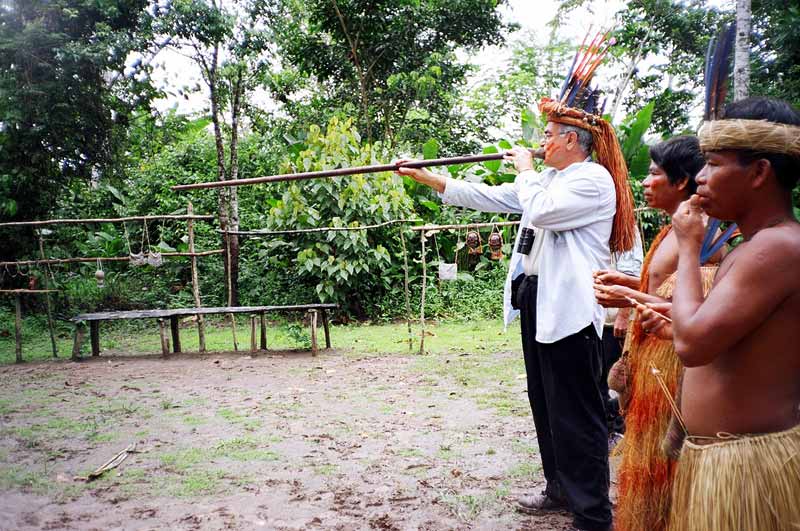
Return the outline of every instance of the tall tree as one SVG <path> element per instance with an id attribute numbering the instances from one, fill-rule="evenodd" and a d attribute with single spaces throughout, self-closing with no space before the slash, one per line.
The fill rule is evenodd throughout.
<path id="1" fill-rule="evenodd" d="M 199 68 L 208 93 L 215 142 L 217 178 L 220 182 L 239 179 L 239 147 L 243 113 L 254 90 L 262 83 L 264 74 L 269 71 L 269 44 L 271 40 L 267 24 L 270 12 L 268 3 L 260 0 L 234 0 L 225 5 L 222 0 L 176 0 L 173 6 L 173 14 L 166 29 L 176 36 L 172 46 L 189 55 Z M 227 231 L 239 231 L 239 210 L 238 189 L 234 187 L 219 188 L 218 212 L 220 227 L 223 232 L 225 278 L 231 281 L 226 287 L 227 303 L 234 306 L 239 304 L 238 286 L 239 268 L 239 238 Z"/>
<path id="2" fill-rule="evenodd" d="M 282 0 L 279 41 L 287 70 L 311 77 L 317 84 L 322 95 L 318 109 L 351 107 L 358 116 L 358 127 L 368 140 L 406 140 L 419 141 L 419 132 L 426 136 L 450 119 L 450 112 L 455 104 L 455 91 L 464 81 L 469 67 L 456 57 L 456 50 L 474 50 L 486 44 L 502 42 L 504 33 L 510 28 L 502 22 L 498 7 L 505 0 Z M 281 85 L 287 91 L 277 99 L 291 99 L 291 87 Z"/>
<path id="3" fill-rule="evenodd" d="M 8 0 L 0 4 L 0 168 L 0 220 L 44 218 L 71 181 L 97 179 L 113 159 L 131 113 L 155 94 L 145 77 L 120 75 L 130 52 L 146 50 L 152 43 L 150 31 L 153 19 L 162 10 L 147 0 L 120 0 L 113 2 L 99 2 L 92 0 Z M 14 256 L 18 249 L 15 244 L 13 249 L 0 249 L 2 256 Z"/>
<path id="4" fill-rule="evenodd" d="M 751 0 L 736 0 L 736 37 L 734 61 L 734 99 L 737 100 L 747 98 L 749 94 L 750 74 L 750 52 L 751 14 Z"/>

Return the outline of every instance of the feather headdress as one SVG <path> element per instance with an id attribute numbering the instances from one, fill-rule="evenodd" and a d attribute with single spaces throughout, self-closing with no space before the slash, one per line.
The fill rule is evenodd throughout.
<path id="1" fill-rule="evenodd" d="M 611 252 L 623 252 L 633 248 L 636 228 L 633 197 L 628 181 L 628 170 L 613 127 L 601 116 L 606 103 L 599 103 L 602 92 L 599 88 L 590 86 L 594 73 L 616 41 L 609 37 L 610 31 L 600 31 L 589 41 L 590 33 L 587 34 L 575 55 L 560 92 L 558 99 L 543 98 L 539 105 L 540 112 L 546 114 L 549 121 L 575 126 L 591 132 L 598 163 L 606 168 L 614 180 L 616 195 L 616 208 L 610 241 Z"/>
<path id="2" fill-rule="evenodd" d="M 705 94 L 704 121 L 711 121 L 720 118 L 728 91 L 731 57 L 735 40 L 735 24 L 731 24 L 721 30 L 717 37 L 711 39 L 707 50 L 704 76 Z M 728 227 L 718 238 L 714 238 L 720 227 L 721 221 L 715 218 L 709 218 L 704 239 L 702 243 L 700 259 L 702 265 L 712 258 L 732 236 L 737 231 L 735 223 Z"/>

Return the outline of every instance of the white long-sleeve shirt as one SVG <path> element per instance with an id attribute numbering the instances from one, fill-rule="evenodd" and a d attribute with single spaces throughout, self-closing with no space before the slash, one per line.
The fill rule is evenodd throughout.
<path id="1" fill-rule="evenodd" d="M 593 324 L 601 338 L 606 310 L 595 301 L 592 271 L 609 268 L 611 261 L 609 242 L 616 206 L 615 188 L 612 177 L 604 167 L 593 162 L 587 161 L 573 164 L 561 171 L 551 168 L 539 173 L 532 170 L 521 172 L 513 182 L 495 186 L 447 178 L 444 192 L 440 195 L 445 203 L 491 212 L 522 213 L 520 227 L 537 227 L 536 238 L 543 238 L 543 247 L 538 267 L 539 277 L 537 297 L 537 342 L 554 343 Z M 520 313 L 511 307 L 511 281 L 523 272 L 523 256 L 515 251 L 519 242 L 515 242 L 504 290 L 504 321 L 507 326 Z"/>

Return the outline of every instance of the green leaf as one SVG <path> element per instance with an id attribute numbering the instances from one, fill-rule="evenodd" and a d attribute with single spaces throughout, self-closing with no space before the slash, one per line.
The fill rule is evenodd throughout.
<path id="1" fill-rule="evenodd" d="M 437 140 L 431 137 L 423 146 L 423 156 L 425 160 L 433 159 L 437 158 L 439 149 L 439 144 Z"/>
<path id="2" fill-rule="evenodd" d="M 421 199 L 423 200 L 420 200 L 420 204 L 425 207 L 429 210 L 436 214 L 438 214 L 439 213 L 441 209 L 439 204 L 433 201 L 425 199 Z"/>
<path id="3" fill-rule="evenodd" d="M 537 123 L 536 116 L 532 110 L 526 107 L 522 110 L 521 117 L 521 122 L 524 141 L 525 140 L 529 142 L 533 140 L 537 130 Z"/>
<path id="4" fill-rule="evenodd" d="M 490 161 L 483 161 L 483 166 L 493 173 L 496 173 L 500 169 L 502 162 L 501 160 L 494 160 Z M 486 147 L 482 150 L 484 154 L 495 154 L 500 152 L 496 146 L 491 145 Z"/>

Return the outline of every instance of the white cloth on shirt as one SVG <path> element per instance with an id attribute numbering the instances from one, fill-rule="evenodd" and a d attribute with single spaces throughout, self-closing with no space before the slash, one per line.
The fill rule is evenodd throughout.
<path id="1" fill-rule="evenodd" d="M 447 178 L 444 192 L 440 194 L 445 203 L 491 212 L 522 213 L 520 227 L 534 226 L 539 230 L 535 238 L 541 239 L 542 251 L 539 263 L 539 277 L 537 297 L 537 342 L 552 343 L 577 332 L 592 323 L 601 338 L 606 311 L 595 301 L 592 274 L 595 270 L 609 268 L 611 260 L 609 242 L 616 206 L 615 188 L 612 177 L 603 166 L 587 160 L 573 164 L 561 171 L 551 168 L 539 173 L 532 170 L 521 172 L 513 182 L 495 186 Z M 504 302 L 504 320 L 507 326 L 520 313 L 511 307 L 510 295 L 511 281 L 523 272 L 523 255 L 516 252 L 515 241 L 505 285 Z"/>

